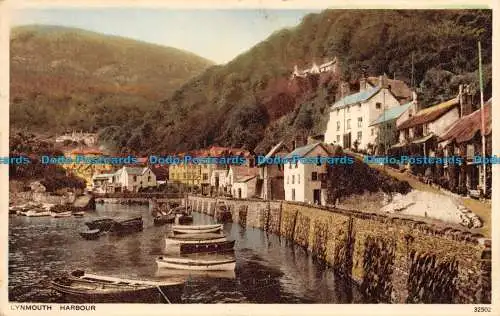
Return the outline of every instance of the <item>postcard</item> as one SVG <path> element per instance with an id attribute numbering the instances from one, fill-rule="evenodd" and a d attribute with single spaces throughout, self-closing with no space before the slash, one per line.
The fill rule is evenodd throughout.
<path id="1" fill-rule="evenodd" d="M 266 3 L 230 2 L 196 6 L 183 3 L 76 3 L 3 1 L 2 18 L 5 70 L 1 93 L 5 108 L 1 161 L 5 191 L 4 217 L 5 273 L 2 277 L 2 312 L 7 315 L 36 314 L 199 314 L 211 311 L 218 314 L 454 314 L 499 313 L 493 299 L 495 291 L 493 237 L 496 172 L 500 159 L 494 145 L 493 55 L 494 4 L 423 6 L 367 5 L 311 4 L 289 1 Z"/>

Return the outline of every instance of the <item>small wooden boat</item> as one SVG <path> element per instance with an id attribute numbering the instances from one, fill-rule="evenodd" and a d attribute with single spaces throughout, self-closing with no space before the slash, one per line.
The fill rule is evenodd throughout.
<path id="1" fill-rule="evenodd" d="M 168 277 L 168 278 L 177 277 L 185 279 L 189 279 L 195 277 L 211 278 L 222 279 L 236 279 L 236 274 L 234 270 L 211 271 L 203 270 L 189 270 L 171 269 L 157 268 L 155 273 L 155 277 L 159 278 L 163 278 Z"/>
<path id="2" fill-rule="evenodd" d="M 222 242 L 227 240 L 224 235 L 211 233 L 204 234 L 185 234 L 175 235 L 171 234 L 166 237 L 166 248 L 173 246 L 178 246 L 182 244 L 192 244 L 207 243 L 211 243 Z"/>
<path id="3" fill-rule="evenodd" d="M 63 212 L 50 212 L 50 216 L 54 217 L 55 218 L 71 217 L 72 215 L 71 211 L 67 211 Z"/>
<path id="4" fill-rule="evenodd" d="M 75 217 L 82 217 L 84 216 L 84 212 L 82 211 L 77 211 L 79 212 L 74 212 L 71 214 Z"/>
<path id="5" fill-rule="evenodd" d="M 230 259 L 226 258 L 219 258 L 208 260 L 199 259 L 167 257 L 161 256 L 156 259 L 156 262 L 159 268 L 168 268 L 172 269 L 193 270 L 215 271 L 234 270 L 236 265 L 236 261 L 234 258 Z"/>
<path id="6" fill-rule="evenodd" d="M 180 251 L 182 254 L 199 253 L 218 253 L 229 252 L 234 250 L 235 240 L 231 240 L 233 241 L 228 241 L 209 243 L 185 244 L 180 244 Z"/>
<path id="7" fill-rule="evenodd" d="M 98 229 L 92 229 L 94 230 L 90 230 L 79 232 L 79 233 L 82 237 L 88 240 L 93 240 L 98 239 L 101 234 L 101 231 Z"/>
<path id="8" fill-rule="evenodd" d="M 168 215 L 164 215 L 156 216 L 153 221 L 154 221 L 154 225 L 158 226 L 163 225 L 169 223 L 174 223 L 175 219 L 175 215 L 170 214 Z"/>
<path id="9" fill-rule="evenodd" d="M 85 222 L 85 225 L 90 229 L 98 229 L 102 231 L 109 231 L 116 221 L 112 219 L 108 218 L 101 218 L 103 219 L 98 219 L 93 221 Z"/>
<path id="10" fill-rule="evenodd" d="M 173 224 L 172 229 L 174 233 L 181 233 L 185 234 L 186 233 L 190 234 L 197 233 L 215 233 L 220 232 L 223 228 L 223 224 L 215 224 L 213 225 L 174 225 Z"/>
<path id="11" fill-rule="evenodd" d="M 49 216 L 52 214 L 48 211 L 45 211 L 41 209 L 34 209 L 27 211 L 25 214 L 25 216 L 32 217 L 40 217 Z"/>
<path id="12" fill-rule="evenodd" d="M 122 235 L 136 232 L 144 230 L 143 229 L 143 222 L 142 217 L 136 217 L 138 218 L 134 218 L 118 222 L 115 222 L 111 227 L 110 232 L 113 234 Z"/>
<path id="13" fill-rule="evenodd" d="M 185 281 L 177 280 L 162 282 L 136 280 L 132 280 L 113 277 L 100 276 L 86 273 L 83 271 L 78 270 L 73 272 L 69 276 L 54 279 L 51 283 L 52 288 L 64 295 L 69 302 L 86 303 L 156 303 L 162 302 L 173 303 L 180 303 Z"/>

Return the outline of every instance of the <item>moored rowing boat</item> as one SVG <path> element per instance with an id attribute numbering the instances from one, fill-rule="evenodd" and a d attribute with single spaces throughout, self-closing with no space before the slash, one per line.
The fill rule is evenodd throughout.
<path id="1" fill-rule="evenodd" d="M 234 250 L 235 240 L 230 241 L 226 241 L 209 243 L 185 244 L 180 244 L 180 251 L 182 254 L 199 253 L 218 253 L 229 252 Z"/>
<path id="2" fill-rule="evenodd" d="M 83 271 L 78 270 L 73 272 L 69 276 L 55 279 L 51 282 L 52 288 L 64 295 L 69 302 L 94 303 L 151 303 L 165 301 L 172 303 L 180 303 L 185 281 L 179 280 L 174 280 L 167 282 L 162 282 L 135 280 L 124 279 L 115 277 L 100 276 L 86 273 Z"/>
<path id="3" fill-rule="evenodd" d="M 224 235 L 211 233 L 204 234 L 192 234 L 170 235 L 166 237 L 166 247 L 174 246 L 178 246 L 182 244 L 192 244 L 207 243 L 211 243 L 222 242 L 227 240 Z"/>
<path id="4" fill-rule="evenodd" d="M 174 257 L 169 257 L 159 256 L 156 260 L 158 268 L 168 268 L 172 269 L 193 270 L 213 271 L 217 271 L 234 270 L 236 265 L 236 260 L 233 258 L 230 259 L 226 258 L 217 258 L 209 260 Z"/>
<path id="5" fill-rule="evenodd" d="M 223 224 L 217 224 L 213 225 L 198 225 L 194 226 L 186 225 L 173 225 L 171 230 L 175 233 L 187 234 L 204 233 L 215 233 L 221 231 L 223 228 Z"/>
<path id="6" fill-rule="evenodd" d="M 54 218 L 71 217 L 72 215 L 71 211 L 67 211 L 63 212 L 50 212 L 50 216 L 54 217 Z"/>

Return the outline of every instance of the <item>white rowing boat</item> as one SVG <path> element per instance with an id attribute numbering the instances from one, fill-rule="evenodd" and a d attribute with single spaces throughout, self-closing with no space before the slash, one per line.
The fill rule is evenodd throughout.
<path id="1" fill-rule="evenodd" d="M 37 217 L 50 216 L 50 212 L 49 211 L 35 210 L 30 210 L 25 213 L 25 216 L 30 217 Z"/>
<path id="2" fill-rule="evenodd" d="M 214 225 L 198 225 L 194 226 L 188 225 L 174 225 L 173 224 L 172 229 L 174 233 L 189 234 L 215 233 L 220 232 L 223 228 L 223 224 L 216 224 Z"/>
<path id="3" fill-rule="evenodd" d="M 50 216 L 54 217 L 55 218 L 70 217 L 72 216 L 72 212 L 71 211 L 67 211 L 65 212 L 50 212 Z"/>
<path id="4" fill-rule="evenodd" d="M 222 242 L 227 240 L 225 236 L 220 234 L 210 233 L 201 233 L 199 234 L 191 234 L 169 235 L 166 238 L 166 247 L 169 248 L 173 246 L 179 246 L 182 244 L 188 244 L 209 243 L 213 243 Z"/>
<path id="5" fill-rule="evenodd" d="M 156 259 L 156 262 L 159 268 L 165 268 L 186 270 L 209 271 L 227 271 L 234 270 L 236 265 L 236 261 L 233 257 L 233 259 L 224 258 L 208 260 L 186 258 L 166 257 L 161 256 Z"/>

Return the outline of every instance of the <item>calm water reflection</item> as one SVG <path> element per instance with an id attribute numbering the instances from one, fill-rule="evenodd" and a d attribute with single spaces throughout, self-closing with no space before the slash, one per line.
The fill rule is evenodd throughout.
<path id="1" fill-rule="evenodd" d="M 89 213 L 83 218 L 55 218 L 48 217 L 34 218 L 18 216 L 9 216 L 9 297 L 10 301 L 33 302 L 62 302 L 61 297 L 47 286 L 51 278 L 75 269 L 84 269 L 92 273 L 153 280 L 181 274 L 185 276 L 184 272 L 167 270 L 157 271 L 155 257 L 162 254 L 164 250 L 164 236 L 170 229 L 170 225 L 155 227 L 147 206 L 131 206 L 105 204 L 97 206 L 96 212 Z M 237 260 L 236 271 L 232 273 L 190 273 L 183 297 L 185 303 L 346 303 L 359 302 L 359 295 L 352 293 L 350 288 L 336 281 L 331 271 L 319 264 L 301 248 L 293 245 L 275 235 L 269 235 L 257 229 L 242 228 L 239 224 L 228 224 L 224 225 L 224 232 L 236 241 L 235 254 Z M 144 231 L 123 237 L 103 236 L 98 240 L 93 241 L 83 240 L 77 232 L 84 228 L 84 222 L 97 217 L 129 218 L 142 215 L 144 222 Z M 195 224 L 205 224 L 214 223 L 213 217 L 193 212 Z"/>

